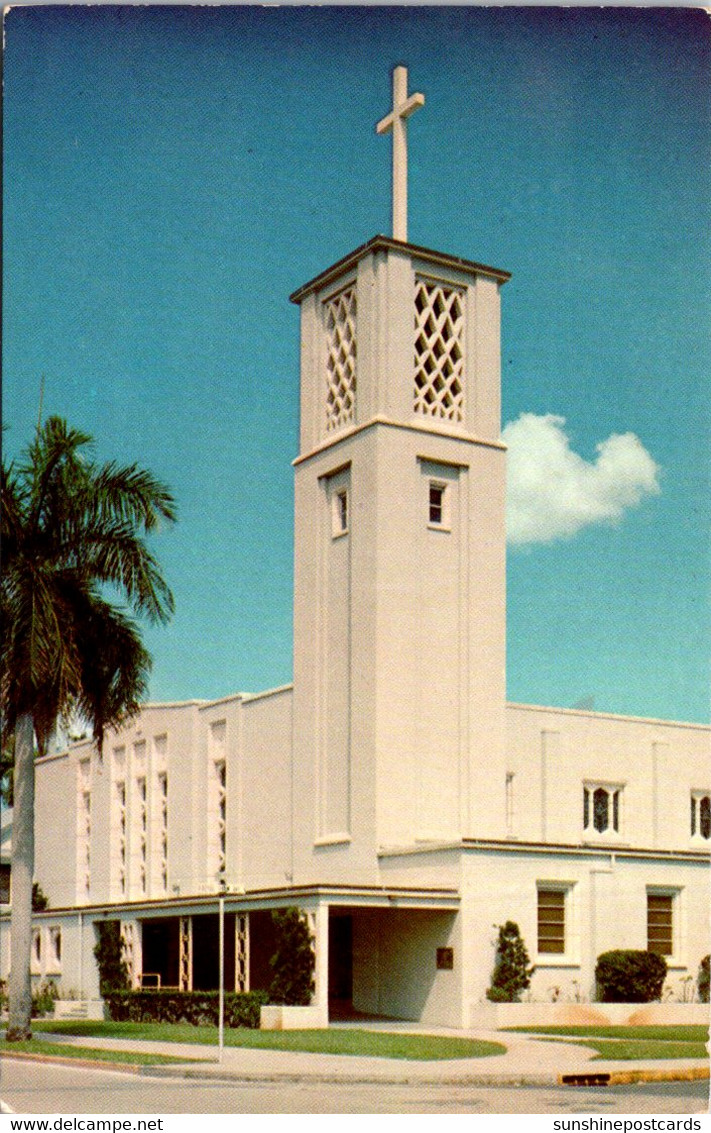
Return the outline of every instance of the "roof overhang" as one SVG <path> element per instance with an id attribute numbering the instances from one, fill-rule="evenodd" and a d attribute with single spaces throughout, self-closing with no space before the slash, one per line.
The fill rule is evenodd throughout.
<path id="1" fill-rule="evenodd" d="M 473 276 L 480 275 L 492 278 L 502 285 L 511 278 L 511 273 L 497 268 L 419 246 L 410 244 L 381 235 L 377 235 L 341 259 L 293 292 L 289 297 L 291 302 L 298 304 L 309 294 L 320 289 L 349 270 L 367 255 L 382 251 L 393 251 L 407 254 L 420 260 L 446 269 L 459 271 Z"/>

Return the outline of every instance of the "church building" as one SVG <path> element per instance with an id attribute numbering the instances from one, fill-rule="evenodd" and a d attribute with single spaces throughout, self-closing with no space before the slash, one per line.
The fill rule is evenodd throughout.
<path id="1" fill-rule="evenodd" d="M 201 989 L 218 987 L 218 901 L 225 909 L 225 987 L 240 990 L 268 986 L 273 909 L 296 906 L 310 919 L 317 961 L 314 1006 L 321 1021 L 351 1011 L 458 1027 L 470 1026 L 491 982 L 498 924 L 517 922 L 534 968 L 531 999 L 593 1000 L 595 959 L 609 948 L 650 949 L 666 957 L 668 994 L 680 1000 L 708 949 L 708 903 L 711 797 L 708 727 L 505 701 L 505 454 L 500 421 L 500 300 L 509 272 L 407 242 L 405 122 L 425 99 L 407 93 L 407 72 L 395 69 L 393 110 L 377 129 L 393 133 L 394 235 L 374 237 L 297 289 L 290 298 L 300 311 L 300 442 L 295 468 L 294 684 L 253 695 L 146 706 L 130 724 L 106 737 L 102 758 L 89 739 L 37 761 L 36 876 L 50 903 L 34 920 L 33 972 L 89 999 L 99 996 L 94 947 L 98 922 L 118 920 L 134 985 Z M 9 915 L 1 916 L 3 976 L 9 967 Z"/>

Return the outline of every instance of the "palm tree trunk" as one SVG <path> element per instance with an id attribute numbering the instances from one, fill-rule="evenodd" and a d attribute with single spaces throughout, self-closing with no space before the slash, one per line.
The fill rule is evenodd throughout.
<path id="1" fill-rule="evenodd" d="M 33 724 L 31 715 L 24 714 L 18 718 L 15 731 L 14 797 L 11 862 L 11 967 L 9 979 L 9 1011 L 7 1041 L 24 1041 L 31 1038 L 31 1004 L 32 998 L 30 973 L 32 934 L 32 891 L 34 868 L 34 805 L 35 783 Z"/>

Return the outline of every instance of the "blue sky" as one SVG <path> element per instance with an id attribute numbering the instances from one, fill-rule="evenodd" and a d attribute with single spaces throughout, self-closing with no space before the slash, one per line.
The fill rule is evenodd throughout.
<path id="1" fill-rule="evenodd" d="M 42 375 L 45 413 L 59 413 L 97 438 L 99 456 L 143 463 L 169 483 L 178 499 L 181 522 L 155 545 L 176 597 L 177 613 L 168 629 L 148 629 L 154 699 L 210 697 L 286 683 L 292 676 L 292 461 L 298 450 L 298 312 L 287 301 L 291 291 L 371 236 L 390 231 L 390 140 L 375 136 L 374 125 L 390 108 L 390 67 L 403 61 L 427 105 L 409 121 L 409 239 L 511 271 L 503 292 L 503 405 L 522 462 L 554 458 L 578 509 L 570 531 L 548 528 L 509 547 L 508 692 L 511 700 L 569 706 L 591 697 L 599 710 L 691 720 L 708 719 L 708 478 L 711 266 L 709 23 L 702 11 L 680 9 L 52 7 L 12 9 L 6 21 L 3 407 L 6 457 L 23 448 L 36 424 Z M 628 433 L 627 447 L 606 464 L 596 446 Z M 551 514 L 545 494 L 521 505 Z"/>

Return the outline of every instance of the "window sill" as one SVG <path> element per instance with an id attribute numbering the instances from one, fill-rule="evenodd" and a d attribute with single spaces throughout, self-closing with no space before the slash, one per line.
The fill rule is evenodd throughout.
<path id="1" fill-rule="evenodd" d="M 341 833 L 332 835 L 320 837 L 314 840 L 314 847 L 325 847 L 335 845 L 340 845 L 349 844 L 351 841 L 351 835 L 347 833 Z"/>
<path id="2" fill-rule="evenodd" d="M 535 970 L 555 968 L 575 968 L 579 969 L 581 966 L 581 961 L 561 955 L 559 959 L 555 960 L 551 954 L 545 954 L 544 956 L 534 958 L 534 964 Z"/>
<path id="3" fill-rule="evenodd" d="M 428 522 L 427 527 L 428 530 L 433 531 L 444 533 L 451 533 L 452 527 L 445 524 L 439 524 Z"/>

